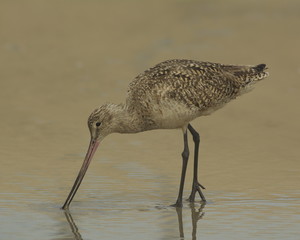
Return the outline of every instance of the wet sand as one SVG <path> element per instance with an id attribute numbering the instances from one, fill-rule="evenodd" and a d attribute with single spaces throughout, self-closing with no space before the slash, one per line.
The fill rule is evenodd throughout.
<path id="1" fill-rule="evenodd" d="M 1 124 L 0 239 L 181 239 L 264 239 L 296 239 L 299 235 L 300 213 L 299 104 L 300 74 L 299 53 L 300 31 L 300 3 L 296 1 L 226 1 L 145 1 L 68 1 L 0 1 L 0 62 Z M 258 84 L 253 91 L 240 97 L 212 115 L 194 120 L 193 125 L 201 134 L 199 181 L 207 188 L 204 193 L 209 202 L 203 207 L 198 200 L 194 206 L 185 201 L 182 212 L 168 206 L 176 201 L 181 168 L 182 135 L 181 130 L 159 130 L 130 135 L 114 134 L 106 138 L 100 146 L 68 213 L 60 210 L 82 163 L 89 140 L 89 133 L 86 125 L 87 117 L 93 109 L 106 102 L 120 103 L 125 99 L 127 85 L 137 74 L 161 61 L 174 58 L 184 58 L 226 63 L 251 64 L 267 63 L 271 76 Z M 184 197 L 188 197 L 191 189 L 192 157 L 188 169 Z"/>

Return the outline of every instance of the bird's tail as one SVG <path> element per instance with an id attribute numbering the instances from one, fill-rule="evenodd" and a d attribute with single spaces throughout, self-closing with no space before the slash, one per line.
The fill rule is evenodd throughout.
<path id="1" fill-rule="evenodd" d="M 250 66 L 248 72 L 248 74 L 246 74 L 250 82 L 254 81 L 258 81 L 263 79 L 267 77 L 269 74 L 270 73 L 266 72 L 267 68 L 266 64 L 259 64 L 255 66 Z"/>
<path id="2" fill-rule="evenodd" d="M 233 74 L 237 77 L 245 84 L 242 85 L 248 85 L 248 84 L 256 82 L 265 78 L 270 74 L 267 71 L 266 73 L 267 68 L 266 64 L 257 64 L 259 65 L 251 66 L 246 66 L 232 65 L 228 65 L 226 66 L 227 70 Z"/>

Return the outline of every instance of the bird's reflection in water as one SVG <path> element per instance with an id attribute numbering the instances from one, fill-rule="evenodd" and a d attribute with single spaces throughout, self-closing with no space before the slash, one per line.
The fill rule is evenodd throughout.
<path id="1" fill-rule="evenodd" d="M 70 210 L 65 210 L 64 212 L 67 220 L 70 226 L 71 230 L 74 235 L 74 239 L 77 240 L 82 240 L 82 238 L 77 226 L 76 225 L 72 217 L 70 212 L 68 211 Z"/>
<path id="2" fill-rule="evenodd" d="M 197 227 L 197 223 L 204 215 L 203 208 L 204 210 L 205 204 L 206 203 L 201 203 L 200 207 L 196 207 L 194 203 L 190 203 L 191 214 L 192 224 L 192 239 L 195 240 L 196 240 Z M 178 218 L 179 230 L 180 238 L 183 239 L 184 239 L 183 221 L 182 218 L 182 208 L 176 208 L 176 210 Z"/>
<path id="3" fill-rule="evenodd" d="M 192 224 L 192 240 L 196 240 L 197 227 L 197 223 L 204 215 L 203 208 L 204 210 L 205 204 L 206 203 L 201 203 L 200 207 L 198 206 L 196 207 L 194 203 L 190 203 L 191 214 Z M 64 213 L 68 222 L 72 232 L 74 235 L 74 239 L 77 240 L 81 240 L 83 239 L 72 217 L 70 212 L 67 210 L 65 210 Z M 184 239 L 183 221 L 182 216 L 182 208 L 175 208 L 177 213 L 179 229 L 180 239 Z"/>

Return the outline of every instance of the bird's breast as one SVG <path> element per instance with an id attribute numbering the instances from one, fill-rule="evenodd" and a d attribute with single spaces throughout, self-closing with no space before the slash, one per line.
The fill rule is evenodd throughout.
<path id="1" fill-rule="evenodd" d="M 170 100 L 166 100 L 168 101 L 162 101 L 158 103 L 152 105 L 151 113 L 151 117 L 156 124 L 158 128 L 167 129 L 169 129 L 180 128 L 188 123 L 192 120 L 197 117 L 197 113 L 196 109 L 191 108 L 182 103 L 180 103 L 176 101 Z"/>

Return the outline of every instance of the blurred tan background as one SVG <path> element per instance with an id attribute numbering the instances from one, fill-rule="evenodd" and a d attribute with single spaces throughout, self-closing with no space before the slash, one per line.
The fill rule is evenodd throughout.
<path id="1" fill-rule="evenodd" d="M 300 36 L 300 1 L 236 1 L 91 1 L 15 1 L 1 0 L 0 5 L 0 90 L 1 122 L 0 129 L 1 177 L 2 209 L 6 214 L 2 221 L 12 227 L 16 217 L 11 217 L 11 211 L 26 209 L 28 216 L 41 213 L 50 206 L 56 212 L 65 199 L 82 162 L 89 140 L 89 133 L 86 125 L 87 117 L 93 109 L 106 102 L 118 103 L 124 101 L 128 84 L 139 73 L 161 61 L 174 58 L 184 58 L 232 64 L 252 64 L 267 63 L 271 76 L 258 84 L 252 92 L 239 98 L 212 115 L 200 118 L 193 123 L 201 135 L 199 180 L 207 189 L 205 193 L 210 202 L 222 202 L 227 194 L 242 195 L 246 198 L 272 201 L 278 196 L 290 199 L 299 199 L 300 183 L 299 138 L 300 126 L 299 100 L 300 78 L 299 48 Z M 111 135 L 101 145 L 72 206 L 109 209 L 132 202 L 147 208 L 158 203 L 169 205 L 176 199 L 180 175 L 182 143 L 181 131 L 180 130 L 147 132 L 133 135 Z M 185 196 L 189 194 L 191 185 L 192 161 L 191 157 L 185 189 Z M 273 209 L 267 209 L 266 214 L 272 214 Z M 50 216 L 55 222 L 60 216 Z M 290 212 L 299 212 L 298 206 Z M 10 236 L 9 228 L 5 236 Z M 43 231 L 42 236 L 50 236 Z M 108 200 L 116 201 L 110 204 Z"/>

